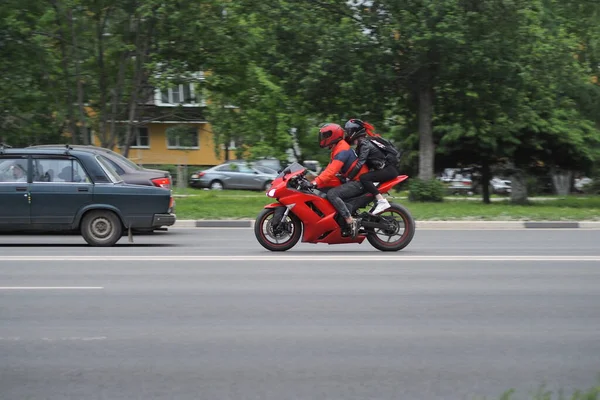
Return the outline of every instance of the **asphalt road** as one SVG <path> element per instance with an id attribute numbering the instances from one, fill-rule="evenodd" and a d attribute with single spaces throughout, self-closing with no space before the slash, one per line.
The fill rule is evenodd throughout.
<path id="1" fill-rule="evenodd" d="M 113 249 L 89 248 L 79 236 L 0 236 L 0 399 L 423 399 L 495 399 L 511 387 L 517 389 L 513 399 L 526 399 L 544 383 L 547 390 L 571 392 L 596 385 L 600 368 L 600 230 L 421 231 L 406 249 L 396 254 L 379 253 L 368 244 L 335 246 L 301 244 L 285 254 L 268 253 L 256 242 L 251 229 L 178 229 L 165 233 L 135 237 L 132 245 L 125 238 Z"/>

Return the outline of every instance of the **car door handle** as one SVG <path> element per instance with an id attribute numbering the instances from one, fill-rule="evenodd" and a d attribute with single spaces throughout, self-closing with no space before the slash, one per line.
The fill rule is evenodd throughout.
<path id="1" fill-rule="evenodd" d="M 84 187 L 80 187 L 76 190 L 78 190 L 78 192 L 88 192 L 89 190 L 89 189 Z"/>
<path id="2" fill-rule="evenodd" d="M 27 187 L 18 187 L 17 186 L 16 191 L 23 192 L 27 191 Z"/>

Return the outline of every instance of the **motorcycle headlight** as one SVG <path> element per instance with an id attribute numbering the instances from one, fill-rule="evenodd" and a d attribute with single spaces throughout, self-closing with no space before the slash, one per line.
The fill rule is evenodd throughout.
<path id="1" fill-rule="evenodd" d="M 271 189 L 267 194 L 268 197 L 274 197 L 276 191 L 275 189 Z"/>

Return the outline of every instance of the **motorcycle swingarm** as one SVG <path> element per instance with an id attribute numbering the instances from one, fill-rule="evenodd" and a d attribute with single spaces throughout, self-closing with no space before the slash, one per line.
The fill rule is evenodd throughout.
<path id="1" fill-rule="evenodd" d="M 390 225 L 389 222 L 385 221 L 376 222 L 374 221 L 369 221 L 361 220 L 361 225 L 366 228 L 375 229 L 384 229 L 382 230 L 390 229 Z"/>

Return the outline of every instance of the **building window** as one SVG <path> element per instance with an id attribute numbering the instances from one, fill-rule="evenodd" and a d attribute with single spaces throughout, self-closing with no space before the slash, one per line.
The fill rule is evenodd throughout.
<path id="1" fill-rule="evenodd" d="M 237 149 L 236 144 L 236 140 L 234 139 L 232 139 L 229 141 L 228 150 L 235 150 Z M 226 148 L 225 144 L 221 144 L 221 148 L 224 149 Z"/>
<path id="2" fill-rule="evenodd" d="M 135 134 L 134 134 L 132 139 L 131 148 L 148 148 L 150 147 L 149 142 L 149 132 L 147 127 L 139 127 L 135 130 Z"/>
<path id="3" fill-rule="evenodd" d="M 197 105 L 197 97 L 195 92 L 194 85 L 190 83 L 176 85 L 167 89 L 159 90 L 160 96 L 158 96 L 161 105 L 177 105 L 181 104 L 188 105 Z"/>
<path id="4" fill-rule="evenodd" d="M 147 127 L 135 127 L 134 126 L 130 143 L 130 148 L 150 148 L 149 137 L 149 132 Z M 126 127 L 122 126 L 119 129 L 119 148 L 124 147 L 125 143 L 126 133 Z"/>
<path id="5" fill-rule="evenodd" d="M 167 149 L 199 149 L 199 138 L 198 129 L 195 127 L 188 127 L 184 128 L 178 127 L 175 133 L 167 134 Z"/>

